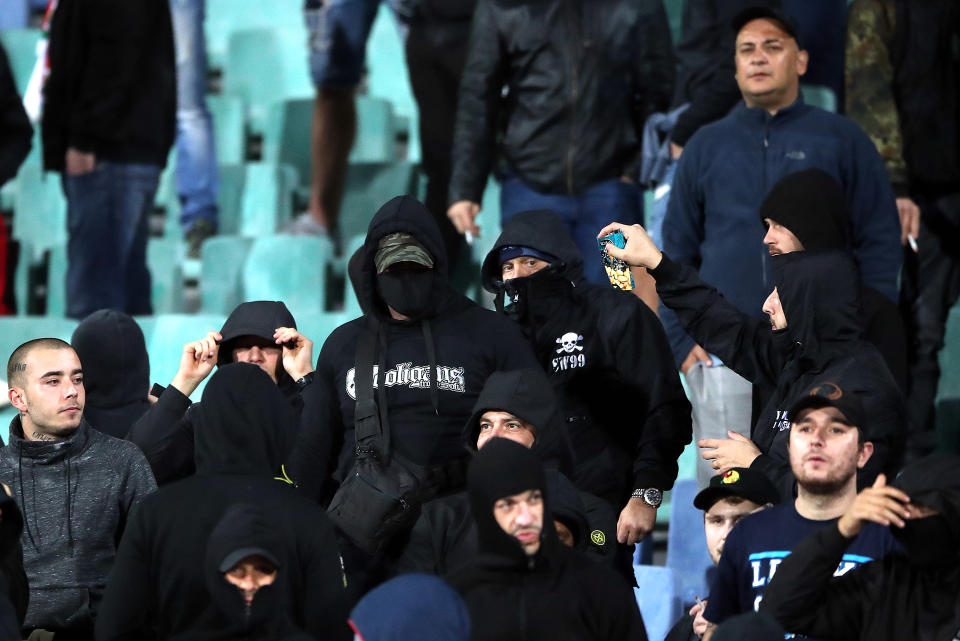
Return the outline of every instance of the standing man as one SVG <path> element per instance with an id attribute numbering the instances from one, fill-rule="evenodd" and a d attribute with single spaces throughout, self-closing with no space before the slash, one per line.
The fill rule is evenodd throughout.
<path id="1" fill-rule="evenodd" d="M 892 300 L 897 299 L 897 276 L 900 268 L 899 233 L 894 198 L 879 157 L 868 137 L 848 119 L 802 103 L 798 82 L 807 69 L 808 56 L 797 41 L 795 23 L 780 12 L 762 6 L 741 11 L 732 22 L 736 35 L 735 51 L 736 79 L 744 100 L 726 117 L 699 129 L 688 142 L 680 158 L 663 227 L 663 248 L 674 260 L 697 268 L 702 278 L 742 312 L 756 317 L 773 285 L 769 259 L 763 241 L 764 229 L 756 214 L 769 190 L 785 175 L 809 168 L 820 168 L 838 180 L 851 211 L 850 235 L 854 258 L 865 282 Z M 705 350 L 684 332 L 675 314 L 665 309 L 661 315 L 676 359 L 690 386 L 694 409 L 695 438 L 725 438 L 728 429 L 741 430 L 750 424 L 753 392 L 751 384 L 722 366 L 722 361 Z"/>
<path id="2" fill-rule="evenodd" d="M 148 464 L 136 446 L 94 430 L 83 419 L 85 396 L 81 363 L 70 345 L 58 339 L 42 338 L 26 342 L 12 353 L 7 368 L 10 402 L 20 413 L 10 424 L 10 443 L 0 450 L 0 481 L 11 487 L 23 511 L 24 532 L 21 536 L 25 569 L 30 587 L 30 599 L 24 626 L 25 636 L 34 630 L 47 630 L 68 639 L 93 640 L 93 624 L 121 536 L 133 507 L 157 487 Z"/>
<path id="3" fill-rule="evenodd" d="M 666 15 L 661 0 L 616 0 L 521 2 L 479 0 L 457 110 L 448 215 L 460 233 L 480 234 L 475 222 L 488 175 L 494 168 L 502 181 L 501 214 L 504 224 L 521 211 L 551 208 L 561 217 L 585 257 L 596 253 L 595 229 L 602 225 L 601 218 L 615 212 L 637 221 L 641 220 L 640 191 L 628 180 L 638 166 L 641 131 L 647 116 L 668 107 L 673 89 L 674 64 Z M 590 264 L 585 273 L 588 281 L 599 283 L 607 279 L 599 262 Z"/>
<path id="4" fill-rule="evenodd" d="M 62 172 L 68 222 L 67 316 L 80 319 L 101 308 L 115 309 L 133 315 L 152 314 L 150 276 L 146 263 L 148 222 L 159 178 L 174 137 L 176 101 L 174 50 L 168 0 L 59 0 L 52 20 L 48 53 L 51 71 L 44 88 L 43 140 L 45 169 Z"/>

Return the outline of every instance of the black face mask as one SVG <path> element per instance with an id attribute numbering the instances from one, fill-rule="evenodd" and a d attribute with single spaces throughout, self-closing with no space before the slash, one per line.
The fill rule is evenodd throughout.
<path id="1" fill-rule="evenodd" d="M 434 279 L 434 274 L 433 270 L 415 271 L 402 270 L 404 271 L 386 272 L 377 275 L 377 289 L 381 297 L 388 306 L 403 315 L 412 318 L 418 318 L 426 315 L 431 309 L 431 303 Z"/>
<path id="2" fill-rule="evenodd" d="M 941 514 L 912 520 L 907 520 L 904 528 L 891 527 L 891 532 L 904 548 L 911 562 L 918 566 L 925 567 L 935 566 L 944 562 L 956 559 L 958 552 L 958 542 L 947 520 Z"/>

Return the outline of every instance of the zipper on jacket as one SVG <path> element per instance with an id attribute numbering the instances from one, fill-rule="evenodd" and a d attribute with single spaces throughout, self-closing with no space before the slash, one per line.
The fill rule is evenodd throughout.
<path id="1" fill-rule="evenodd" d="M 576 125 L 577 105 L 579 98 L 579 76 L 577 62 L 577 56 L 579 51 L 581 35 L 577 22 L 579 18 L 574 9 L 575 0 L 568 0 L 564 3 L 570 36 L 570 41 L 574 46 L 574 50 L 570 52 L 569 58 L 570 76 L 570 96 L 571 106 L 570 127 L 568 145 L 566 166 L 568 195 L 574 195 L 574 163 L 576 148 Z"/>

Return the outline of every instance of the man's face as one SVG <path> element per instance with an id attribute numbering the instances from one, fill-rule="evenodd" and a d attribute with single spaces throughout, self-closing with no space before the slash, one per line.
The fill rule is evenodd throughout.
<path id="1" fill-rule="evenodd" d="M 523 277 L 531 275 L 548 266 L 551 263 L 532 257 L 526 256 L 522 256 L 505 261 L 501 266 L 502 274 L 502 280 L 505 282 L 511 279 Z"/>
<path id="2" fill-rule="evenodd" d="M 718 564 L 725 542 L 726 538 L 734 526 L 746 516 L 765 508 L 753 502 L 739 497 L 724 497 L 716 501 L 704 514 L 704 525 L 707 547 L 714 564 Z"/>
<path id="3" fill-rule="evenodd" d="M 850 424 L 838 409 L 831 407 L 805 410 L 799 416 L 792 418 L 789 439 L 789 451 L 791 467 L 799 485 L 808 491 L 817 494 L 829 494 L 838 491 L 855 478 L 857 471 L 865 465 L 873 450 L 873 443 L 865 442 L 858 445 L 859 433 L 857 427 Z"/>
<path id="4" fill-rule="evenodd" d="M 477 443 L 478 450 L 491 439 L 496 437 L 505 438 L 516 442 L 528 448 L 532 447 L 535 440 L 535 430 L 530 424 L 507 412 L 495 411 L 488 411 L 482 415 L 479 422 L 480 428 Z"/>
<path id="5" fill-rule="evenodd" d="M 539 550 L 543 521 L 543 503 L 541 491 L 537 489 L 533 489 L 511 496 L 502 498 L 496 501 L 493 507 L 494 515 L 497 522 L 504 531 L 518 540 L 528 556 L 532 556 Z"/>
<path id="6" fill-rule="evenodd" d="M 779 330 L 787 328 L 787 320 L 780 301 L 777 289 L 775 287 L 771 293 L 765 301 L 761 310 L 769 316 L 772 331 L 773 330 Z"/>
<path id="7" fill-rule="evenodd" d="M 803 250 L 803 245 L 795 235 L 786 227 L 776 222 L 769 218 L 764 218 L 764 222 L 767 226 L 767 231 L 763 241 L 768 248 L 768 252 L 772 256 L 794 252 Z"/>
<path id="8" fill-rule="evenodd" d="M 735 57 L 736 79 L 747 106 L 776 109 L 790 105 L 798 95 L 799 79 L 806 71 L 808 57 L 806 51 L 800 51 L 795 40 L 780 27 L 778 23 L 769 19 L 761 18 L 747 23 L 737 35 Z"/>
<path id="9" fill-rule="evenodd" d="M 225 579 L 240 590 L 247 605 L 251 604 L 256 593 L 261 587 L 273 584 L 277 576 L 277 568 L 267 559 L 259 555 L 252 555 L 241 560 L 223 575 Z"/>
<path id="10" fill-rule="evenodd" d="M 38 347 L 32 350 L 26 358 L 26 369 L 22 374 L 23 387 L 10 387 L 9 397 L 12 404 L 21 412 L 24 432 L 27 438 L 42 440 L 46 438 L 66 438 L 73 434 L 80 425 L 85 404 L 85 393 L 81 364 L 74 350 L 68 348 L 56 349 Z"/>
<path id="11" fill-rule="evenodd" d="M 233 342 L 232 355 L 233 362 L 254 363 L 270 376 L 276 384 L 283 349 L 273 341 L 258 336 L 248 335 L 239 337 Z"/>

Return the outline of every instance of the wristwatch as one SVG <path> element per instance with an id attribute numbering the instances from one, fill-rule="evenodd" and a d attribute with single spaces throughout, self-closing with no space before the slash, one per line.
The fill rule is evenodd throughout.
<path id="1" fill-rule="evenodd" d="M 315 371 L 308 373 L 296 381 L 297 386 L 301 390 L 303 389 L 313 381 L 315 376 Z"/>
<path id="2" fill-rule="evenodd" d="M 657 508 L 662 504 L 662 494 L 661 490 L 654 488 L 640 488 L 634 490 L 631 495 L 632 498 L 641 498 L 648 505 Z"/>

